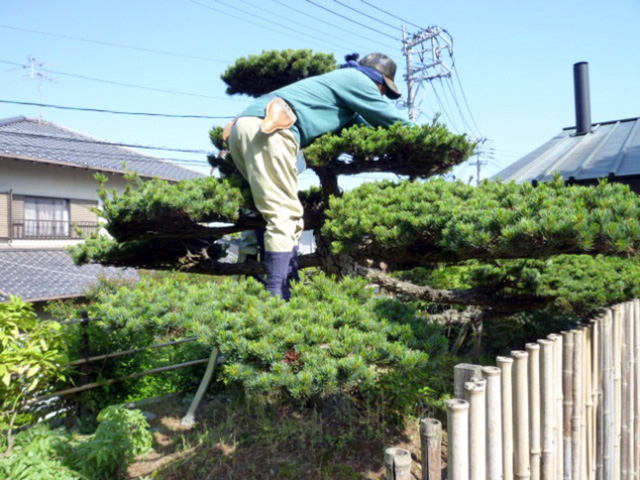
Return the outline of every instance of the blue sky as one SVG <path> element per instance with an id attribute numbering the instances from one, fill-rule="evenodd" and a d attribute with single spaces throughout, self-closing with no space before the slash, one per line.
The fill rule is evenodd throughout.
<path id="1" fill-rule="evenodd" d="M 0 0 L 0 101 L 41 102 L 63 106 L 178 115 L 233 116 L 247 106 L 247 98 L 228 98 L 220 75 L 236 58 L 272 49 L 305 48 L 332 53 L 341 61 L 345 53 L 381 51 L 393 57 L 400 67 L 396 81 L 404 93 L 405 60 L 401 52 L 401 28 L 404 22 L 411 34 L 420 26 L 438 25 L 453 37 L 454 78 L 424 84 L 419 122 L 429 122 L 437 110 L 443 113 L 442 119 L 454 131 L 487 138 L 482 176 L 491 175 L 548 140 L 563 128 L 575 125 L 572 70 L 574 62 L 589 61 L 592 116 L 593 123 L 640 116 L 640 32 L 640 1 L 546 0 L 531 2 L 497 0 L 436 2 L 364 0 L 109 0 Z M 212 125 L 223 125 L 227 120 L 146 117 L 90 113 L 0 103 L 0 118 L 22 115 L 37 117 L 113 142 L 207 151 L 212 149 L 207 136 Z M 192 167 L 204 163 L 205 155 L 163 151 L 146 151 L 154 155 L 181 160 Z M 474 166 L 455 169 L 458 177 L 466 180 L 476 171 Z M 34 78 L 27 66 L 30 57 L 35 59 Z M 302 174 L 303 183 L 311 177 L 309 172 Z"/>

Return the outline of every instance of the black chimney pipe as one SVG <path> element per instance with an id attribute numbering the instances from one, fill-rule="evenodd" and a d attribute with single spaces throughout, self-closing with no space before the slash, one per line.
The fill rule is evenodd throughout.
<path id="1" fill-rule="evenodd" d="M 588 62 L 580 62 L 573 65 L 574 76 L 575 108 L 576 110 L 576 135 L 584 135 L 591 132 L 591 119 L 590 98 L 589 87 Z"/>

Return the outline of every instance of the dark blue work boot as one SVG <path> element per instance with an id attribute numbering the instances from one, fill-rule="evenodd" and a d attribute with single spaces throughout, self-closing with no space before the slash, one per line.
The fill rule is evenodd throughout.
<path id="1" fill-rule="evenodd" d="M 266 251 L 265 253 L 264 260 L 267 271 L 267 276 L 266 289 L 274 296 L 280 296 L 288 300 L 285 296 L 288 275 L 290 270 L 290 266 L 293 254 L 293 252 L 274 252 Z"/>
<path id="2" fill-rule="evenodd" d="M 288 301 L 291 296 L 291 282 L 300 280 L 299 273 L 298 250 L 297 246 L 292 250 L 287 273 L 287 277 L 284 288 L 283 294 L 283 298 Z"/>

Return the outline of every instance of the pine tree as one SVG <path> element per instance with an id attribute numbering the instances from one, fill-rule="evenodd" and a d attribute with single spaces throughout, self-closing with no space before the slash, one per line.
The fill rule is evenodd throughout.
<path id="1" fill-rule="evenodd" d="M 626 185 L 602 183 L 594 187 L 569 186 L 561 179 L 537 186 L 484 181 L 479 187 L 437 178 L 472 155 L 476 146 L 463 135 L 452 134 L 437 118 L 429 124 L 412 126 L 395 125 L 388 129 L 355 126 L 319 138 L 305 150 L 308 167 L 318 175 L 321 187 L 299 193 L 305 209 L 305 227 L 316 234 L 317 252 L 300 257 L 301 267 L 317 267 L 333 275 L 364 275 L 401 298 L 418 299 L 449 308 L 459 317 L 477 319 L 552 306 L 581 313 L 640 294 L 640 268 L 634 258 L 640 246 L 640 200 Z M 209 177 L 172 184 L 162 180 L 142 181 L 131 174 L 129 188 L 121 195 L 107 189 L 106 178 L 102 177 L 103 216 L 109 236 L 92 237 L 73 251 L 76 261 L 218 275 L 255 275 L 265 272 L 262 265 L 256 261 L 234 264 L 219 262 L 227 254 L 220 240 L 231 234 L 264 227 L 245 183 L 225 158 L 221 127 L 211 130 L 211 140 L 222 154 L 208 160 L 225 174 L 223 179 Z M 222 75 L 230 93 L 258 96 L 297 80 L 338 68 L 334 57 L 305 50 L 288 50 L 241 58 Z M 369 183 L 345 193 L 338 188 L 338 176 L 380 172 L 396 174 L 399 180 Z"/>

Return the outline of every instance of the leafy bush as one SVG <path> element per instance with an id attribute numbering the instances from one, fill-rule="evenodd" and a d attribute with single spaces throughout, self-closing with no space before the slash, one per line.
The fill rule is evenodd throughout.
<path id="1" fill-rule="evenodd" d="M 0 478 L 15 480 L 76 480 L 85 479 L 80 474 L 67 466 L 67 455 L 70 451 L 71 436 L 66 433 L 61 429 L 51 430 L 45 423 L 40 423 L 15 436 L 15 447 L 9 455 L 0 455 Z"/>
<path id="2" fill-rule="evenodd" d="M 121 406 L 112 406 L 102 411 L 98 417 L 100 425 L 94 435 L 85 439 L 75 438 L 62 429 L 53 430 L 45 423 L 38 424 L 17 435 L 14 449 L 6 454 L 0 456 L 0 478 L 15 480 L 113 480 L 125 478 L 127 470 L 135 456 L 147 452 L 152 446 L 152 436 L 148 429 L 148 424 L 140 411 L 127 409 Z"/>
<path id="3" fill-rule="evenodd" d="M 99 426 L 96 432 L 89 440 L 78 445 L 74 450 L 73 454 L 78 471 L 94 480 L 109 480 L 125 478 L 128 467 L 137 455 L 147 452 L 152 446 L 153 438 L 148 428 L 148 424 L 142 413 L 138 410 L 130 410 L 120 406 L 109 406 L 98 415 Z"/>
<path id="4" fill-rule="evenodd" d="M 33 311 L 32 306 L 17 297 L 11 297 L 10 302 L 0 303 L 0 430 L 8 430 L 8 451 L 12 446 L 12 430 L 15 425 L 29 423 L 34 420 L 33 415 L 23 408 L 30 396 L 35 394 L 36 389 L 42 390 L 56 380 L 64 379 L 64 370 L 62 366 L 66 359 L 65 348 L 60 330 L 60 325 L 54 322 L 42 322 Z"/>

